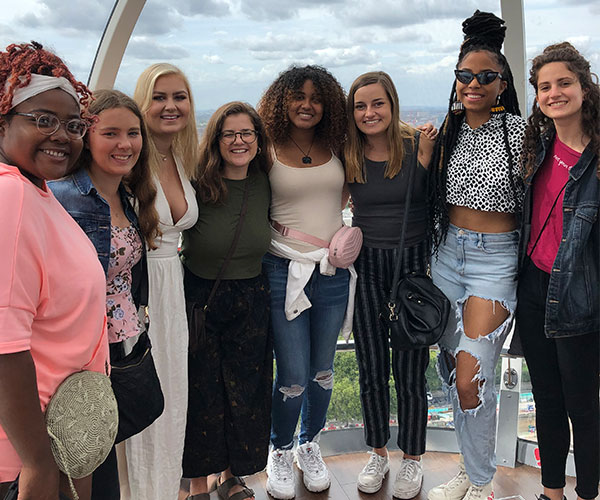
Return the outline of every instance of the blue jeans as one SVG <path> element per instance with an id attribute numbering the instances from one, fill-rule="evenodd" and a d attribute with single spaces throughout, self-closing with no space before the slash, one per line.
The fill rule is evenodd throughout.
<path id="1" fill-rule="evenodd" d="M 446 295 L 451 302 L 453 311 L 450 316 L 445 332 L 439 343 L 438 371 L 451 397 L 454 413 L 454 422 L 458 444 L 464 458 L 465 468 L 471 482 L 475 485 L 484 485 L 492 481 L 496 468 L 495 446 L 497 393 L 495 387 L 495 368 L 513 319 L 516 306 L 517 249 L 519 234 L 517 230 L 505 233 L 481 233 L 459 228 L 450 224 L 446 240 L 439 248 L 438 256 L 432 258 L 431 274 L 434 282 Z M 483 332 L 476 340 L 465 336 L 463 320 L 463 305 L 470 296 L 489 300 L 504 307 L 509 313 L 508 318 L 493 332 Z M 446 354 L 455 357 L 460 350 L 468 353 L 478 360 L 479 370 L 473 379 L 481 381 L 479 392 L 479 403 L 476 408 L 463 410 L 460 404 L 455 378 L 455 370 Z"/>
<path id="2" fill-rule="evenodd" d="M 317 266 L 304 290 L 312 306 L 290 322 L 286 319 L 284 308 L 289 260 L 268 254 L 263 258 L 263 268 L 269 278 L 271 290 L 271 314 L 277 372 L 273 388 L 271 443 L 275 449 L 291 448 L 298 419 L 301 413 L 301 430 L 298 438 L 299 444 L 311 441 L 317 436 L 324 425 L 333 387 L 333 364 L 338 336 L 341 329 L 347 305 L 349 284 L 349 272 L 345 269 L 337 269 L 334 276 L 321 275 Z"/>

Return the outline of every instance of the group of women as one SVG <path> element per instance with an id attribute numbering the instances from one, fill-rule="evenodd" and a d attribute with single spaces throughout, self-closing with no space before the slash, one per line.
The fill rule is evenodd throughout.
<path id="1" fill-rule="evenodd" d="M 244 500 L 255 496 L 242 479 L 267 467 L 267 492 L 281 500 L 295 497 L 294 459 L 310 492 L 327 490 L 331 479 L 318 445 L 333 387 L 333 363 L 339 332 L 354 333 L 366 443 L 373 450 L 356 483 L 361 492 L 378 492 L 388 471 L 390 350 L 388 333 L 377 317 L 389 293 L 395 261 L 402 259 L 404 273 L 428 271 L 454 309 L 440 344 L 439 370 L 452 401 L 461 459 L 457 476 L 428 492 L 429 500 L 493 499 L 496 400 L 493 371 L 514 319 L 532 378 L 545 500 L 562 500 L 572 422 L 578 499 L 597 498 L 599 472 L 599 212 L 600 91 L 587 62 L 569 42 L 550 46 L 533 61 L 530 81 L 537 95 L 530 121 L 521 119 L 509 65 L 501 51 L 505 28 L 498 17 L 478 11 L 466 21 L 447 114 L 439 133 L 430 125 L 415 129 L 400 120 L 398 95 L 389 74 L 368 72 L 354 80 L 347 97 L 339 82 L 323 67 L 295 65 L 279 75 L 254 109 L 244 102 L 229 102 L 214 112 L 199 143 L 189 82 L 180 70 L 167 63 L 151 65 L 139 78 L 133 98 L 109 89 L 91 93 L 75 79 L 60 59 L 35 43 L 9 46 L 0 56 L 0 219 L 2 230 L 0 299 L 0 484 L 19 478 L 19 499 L 52 499 L 72 493 L 54 460 L 42 413 L 61 381 L 84 369 L 108 374 L 111 363 L 127 354 L 145 329 L 137 310 L 147 305 L 152 351 L 165 402 L 163 413 L 152 425 L 113 448 L 93 476 L 72 481 L 80 498 L 177 499 L 181 477 L 190 478 L 190 500 L 207 500 L 215 487 L 221 499 Z M 425 372 L 429 362 L 428 348 L 390 351 L 398 402 L 398 446 L 404 452 L 393 487 L 395 498 L 414 498 L 422 487 L 427 413 Z M 346 270 L 330 265 L 327 244 L 342 226 L 341 211 L 352 196 L 353 224 L 363 231 L 363 246 L 355 263 Z M 411 169 L 414 177 L 402 256 L 398 248 Z"/>

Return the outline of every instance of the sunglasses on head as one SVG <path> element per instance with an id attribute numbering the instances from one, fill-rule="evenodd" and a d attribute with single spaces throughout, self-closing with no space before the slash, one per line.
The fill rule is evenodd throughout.
<path id="1" fill-rule="evenodd" d="M 470 84 L 475 77 L 480 85 L 487 85 L 493 82 L 499 77 L 502 79 L 502 75 L 498 72 L 494 71 L 483 71 L 479 73 L 475 74 L 468 70 L 458 70 L 458 69 L 454 71 L 457 80 L 464 84 Z"/>

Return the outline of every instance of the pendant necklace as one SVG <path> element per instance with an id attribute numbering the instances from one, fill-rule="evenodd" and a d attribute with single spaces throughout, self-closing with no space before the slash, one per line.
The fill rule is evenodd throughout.
<path id="1" fill-rule="evenodd" d="M 302 161 L 303 164 L 310 164 L 312 163 L 312 159 L 309 155 L 311 150 L 314 143 L 314 136 L 309 148 L 306 154 L 303 150 L 295 141 L 290 134 L 289 138 L 293 143 L 301 152 L 303 154 Z"/>

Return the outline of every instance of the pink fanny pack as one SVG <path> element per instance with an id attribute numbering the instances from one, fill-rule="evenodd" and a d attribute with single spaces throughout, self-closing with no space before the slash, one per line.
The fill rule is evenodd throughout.
<path id="1" fill-rule="evenodd" d="M 330 242 L 321 239 L 298 230 L 286 227 L 277 222 L 272 220 L 271 224 L 274 229 L 284 236 L 286 236 L 315 245 L 316 246 L 329 249 L 329 255 L 328 259 L 330 264 L 338 268 L 347 269 L 356 259 L 361 249 L 363 240 L 362 231 L 357 227 L 351 227 L 344 225 L 334 234 Z"/>

